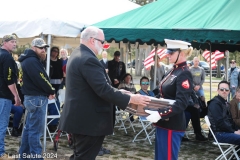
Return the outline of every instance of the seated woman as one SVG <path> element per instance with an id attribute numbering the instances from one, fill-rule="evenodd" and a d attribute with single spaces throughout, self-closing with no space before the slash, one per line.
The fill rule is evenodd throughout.
<path id="1" fill-rule="evenodd" d="M 237 87 L 236 90 L 235 96 L 233 98 L 230 102 L 230 110 L 232 117 L 233 120 L 238 127 L 240 127 L 240 87 Z"/>
<path id="2" fill-rule="evenodd" d="M 196 91 L 193 91 L 190 97 L 189 101 L 188 106 L 185 110 L 186 125 L 187 127 L 189 122 L 191 118 L 191 120 L 195 135 L 195 139 L 198 141 L 207 141 L 207 138 L 203 136 L 201 130 L 202 132 L 200 121 L 200 109 L 199 100 L 195 92 Z M 182 141 L 189 141 L 189 139 L 184 137 L 183 137 Z"/>
<path id="3" fill-rule="evenodd" d="M 123 80 L 121 81 L 119 87 L 118 85 L 118 89 L 124 89 L 131 92 L 131 93 L 135 94 L 136 93 L 136 89 L 133 83 L 132 77 L 131 74 L 127 73 L 123 76 Z"/>
<path id="4" fill-rule="evenodd" d="M 123 76 L 123 79 L 120 83 L 118 87 L 118 89 L 123 89 L 129 91 L 134 94 L 136 93 L 136 89 L 133 83 L 133 80 L 131 74 L 127 73 Z M 129 116 L 130 116 L 130 120 L 133 121 L 134 121 L 133 115 L 130 113 Z"/>

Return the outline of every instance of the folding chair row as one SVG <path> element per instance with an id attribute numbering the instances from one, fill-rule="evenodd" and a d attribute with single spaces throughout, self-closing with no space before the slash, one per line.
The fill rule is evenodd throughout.
<path id="1" fill-rule="evenodd" d="M 129 116 L 129 113 L 125 111 L 121 110 L 120 111 L 116 105 L 116 115 L 115 128 L 118 128 L 120 130 L 124 130 L 127 135 L 127 130 L 128 128 L 132 128 L 135 133 L 135 130 L 132 123 L 130 119 L 133 115 Z M 126 127 L 126 122 L 129 122 L 129 125 L 127 126 Z M 119 125 L 116 124 L 120 123 L 119 124 Z"/>
<path id="2" fill-rule="evenodd" d="M 139 121 L 141 125 L 141 129 L 142 128 L 135 136 L 132 142 L 144 140 L 148 140 L 151 145 L 152 145 L 151 139 L 154 139 L 155 137 L 155 128 L 152 124 L 152 122 L 148 121 L 146 118 L 146 117 L 139 116 Z M 143 132 L 144 132 L 146 136 L 146 137 L 141 139 L 137 137 Z"/>
<path id="3" fill-rule="evenodd" d="M 215 160 L 221 159 L 224 158 L 226 160 L 227 160 L 227 156 L 230 154 L 231 154 L 229 158 L 230 159 L 234 156 L 235 156 L 237 160 L 239 160 L 239 158 L 236 150 L 234 149 L 238 146 L 232 144 L 226 143 L 219 143 L 216 137 L 215 136 L 213 131 L 212 131 L 210 122 L 208 116 L 205 116 L 205 121 L 212 135 L 213 135 L 215 143 L 214 141 L 213 144 L 218 146 L 221 152 L 221 156 L 220 154 Z M 224 152 L 223 150 L 222 146 L 226 146 L 228 147 Z"/>

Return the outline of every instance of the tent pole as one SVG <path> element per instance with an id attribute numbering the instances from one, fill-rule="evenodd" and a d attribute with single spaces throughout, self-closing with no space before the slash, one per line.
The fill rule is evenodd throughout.
<path id="1" fill-rule="evenodd" d="M 157 66 L 157 62 L 158 58 L 157 55 L 158 45 L 156 45 L 155 48 L 155 53 L 154 57 L 155 55 L 154 69 L 154 79 L 153 84 L 154 82 L 153 86 L 153 89 L 157 88 L 156 87 L 156 80 Z"/>
<path id="2" fill-rule="evenodd" d="M 50 34 L 48 36 L 48 41 L 47 42 L 49 46 L 49 48 L 47 50 L 47 63 L 46 70 L 48 77 L 50 74 L 50 56 L 51 42 L 51 38 L 52 38 Z"/>
<path id="3" fill-rule="evenodd" d="M 225 51 L 226 59 L 226 63 L 225 67 L 226 65 L 225 70 L 225 76 L 224 77 L 227 82 L 228 80 L 228 75 L 229 61 L 229 51 L 227 50 Z M 228 96 L 228 102 L 230 100 L 230 96 Z"/>
<path id="4" fill-rule="evenodd" d="M 212 58 L 211 45 L 212 44 L 208 43 L 210 47 L 210 99 L 212 99 L 212 64 L 211 61 L 212 63 Z"/>

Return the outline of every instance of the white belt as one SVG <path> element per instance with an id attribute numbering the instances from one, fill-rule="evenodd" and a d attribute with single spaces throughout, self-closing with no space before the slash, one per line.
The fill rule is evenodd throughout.
<path id="1" fill-rule="evenodd" d="M 61 79 L 50 79 L 50 83 L 53 84 L 61 84 L 62 80 L 61 82 Z"/>

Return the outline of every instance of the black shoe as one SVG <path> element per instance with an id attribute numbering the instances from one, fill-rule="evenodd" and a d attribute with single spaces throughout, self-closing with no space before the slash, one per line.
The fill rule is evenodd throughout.
<path id="1" fill-rule="evenodd" d="M 184 137 L 182 138 L 182 142 L 190 141 L 188 138 Z"/>
<path id="2" fill-rule="evenodd" d="M 111 151 L 103 147 L 100 149 L 102 150 L 104 154 L 110 154 L 111 152 Z"/>
<path id="3" fill-rule="evenodd" d="M 16 137 L 21 136 L 21 134 L 18 130 L 17 128 L 13 128 L 11 134 L 11 136 Z"/>
<path id="4" fill-rule="evenodd" d="M 103 148 L 101 148 L 98 154 L 98 156 L 103 156 L 104 154 L 104 153 L 102 149 Z"/>
<path id="5" fill-rule="evenodd" d="M 209 140 L 200 133 L 196 133 L 195 139 L 199 141 L 206 141 Z"/>

